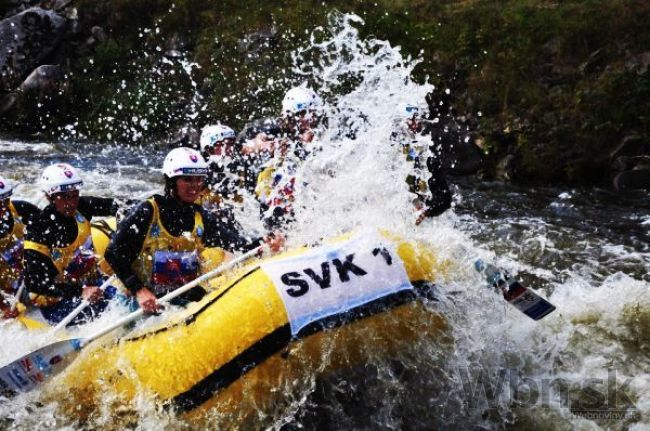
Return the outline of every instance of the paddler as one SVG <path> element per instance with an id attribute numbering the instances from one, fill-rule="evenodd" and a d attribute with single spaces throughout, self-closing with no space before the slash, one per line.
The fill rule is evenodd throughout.
<path id="1" fill-rule="evenodd" d="M 236 147 L 236 135 L 234 130 L 227 125 L 218 124 L 205 126 L 202 131 L 200 138 L 201 154 L 207 162 L 209 169 L 199 201 L 205 208 L 214 213 L 219 219 L 229 221 L 238 229 L 233 210 L 243 202 L 243 193 L 245 193 L 245 184 L 246 167 L 242 155 Z"/>
<path id="2" fill-rule="evenodd" d="M 27 230 L 25 245 L 25 283 L 32 304 L 38 307 L 46 320 L 55 325 L 65 317 L 84 299 L 92 304 L 70 323 L 75 325 L 101 312 L 107 306 L 107 300 L 115 290 L 108 288 L 104 293 L 99 289 L 103 276 L 97 266 L 98 260 L 92 243 L 90 219 L 97 216 L 114 216 L 118 210 L 117 205 L 113 199 L 79 195 L 84 182 L 75 168 L 65 162 L 48 166 L 43 172 L 41 178 L 41 186 L 49 203 Z"/>
<path id="3" fill-rule="evenodd" d="M 416 224 L 421 223 L 425 218 L 438 216 L 451 207 L 452 195 L 446 177 L 446 172 L 442 165 L 440 150 L 433 144 L 424 143 L 425 139 L 422 133 L 425 122 L 426 109 L 412 103 L 399 105 L 398 113 L 391 137 L 391 141 L 399 144 L 408 162 L 412 164 L 412 169 L 406 179 L 410 192 L 414 194 L 413 204 L 417 213 Z M 429 180 L 423 179 L 430 173 Z"/>
<path id="4" fill-rule="evenodd" d="M 128 291 L 136 300 L 145 313 L 156 313 L 159 309 L 158 298 L 192 280 L 200 275 L 202 264 L 201 253 L 205 247 L 219 247 L 230 252 L 250 250 L 264 241 L 276 252 L 283 246 L 284 237 L 279 234 L 262 239 L 244 237 L 229 224 L 222 222 L 200 205 L 195 203 L 201 192 L 210 167 L 198 151 L 182 147 L 171 150 L 166 157 L 163 164 L 165 187 L 163 195 L 155 195 L 136 206 L 120 224 L 107 249 L 105 258 Z M 202 287 L 196 287 L 178 298 L 185 302 L 198 300 L 206 293 Z"/>
<path id="5" fill-rule="evenodd" d="M 277 121 L 281 131 L 280 136 L 272 140 L 257 140 L 256 147 L 251 148 L 244 145 L 244 151 L 269 151 L 273 155 L 259 175 L 257 181 L 255 192 L 260 203 L 262 218 L 268 229 L 281 228 L 294 219 L 293 202 L 295 198 L 297 168 L 309 153 L 311 144 L 315 137 L 314 130 L 321 118 L 323 102 L 316 92 L 305 86 L 299 86 L 288 90 L 283 99 L 281 114 Z"/>
<path id="6" fill-rule="evenodd" d="M 31 224 L 40 213 L 39 209 L 34 205 L 28 202 L 20 200 L 11 200 L 14 188 L 13 183 L 0 175 L 0 295 L 0 318 L 15 318 L 24 307 L 22 303 L 14 304 L 22 299 L 16 297 L 23 282 L 24 256 L 24 238 L 26 226 Z"/>

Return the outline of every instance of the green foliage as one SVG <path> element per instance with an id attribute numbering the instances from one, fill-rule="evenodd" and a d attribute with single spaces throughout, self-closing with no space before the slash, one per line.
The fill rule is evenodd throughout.
<path id="1" fill-rule="evenodd" d="M 366 20 L 360 35 L 385 40 L 402 47 L 403 54 L 422 58 L 413 78 L 452 90 L 457 111 L 473 118 L 492 158 L 487 165 L 496 166 L 499 159 L 514 151 L 518 161 L 517 181 L 591 182 L 601 180 L 609 152 L 631 132 L 648 138 L 649 78 L 640 57 L 650 45 L 650 3 L 643 0 L 501 0 L 497 1 L 401 0 L 332 0 L 327 2 L 311 0 L 177 0 L 171 3 L 155 0 L 112 0 L 104 2 L 81 0 L 75 3 L 86 26 L 99 25 L 108 30 L 110 40 L 98 46 L 91 59 L 83 58 L 72 64 L 68 98 L 47 116 L 52 131 L 76 121 L 79 134 L 96 139 L 130 140 L 150 141 L 187 123 L 199 127 L 209 121 L 223 120 L 238 128 L 251 118 L 273 114 L 285 89 L 305 78 L 288 74 L 291 51 L 305 44 L 314 28 L 327 25 L 327 15 L 335 8 L 344 13 L 354 12 Z M 171 48 L 183 52 L 186 61 L 197 63 L 188 76 L 179 59 L 164 60 L 162 54 Z"/>

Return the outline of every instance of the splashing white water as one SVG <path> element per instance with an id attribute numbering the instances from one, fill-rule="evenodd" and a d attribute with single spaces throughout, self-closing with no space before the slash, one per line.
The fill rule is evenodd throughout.
<path id="1" fill-rule="evenodd" d="M 587 429 L 648 427 L 650 407 L 648 344 L 650 291 L 648 283 L 619 272 L 599 278 L 593 276 L 604 266 L 631 260 L 633 265 L 649 265 L 648 253 L 638 252 L 600 238 L 583 238 L 585 258 L 559 273 L 553 266 L 521 262 L 521 254 L 534 248 L 540 255 L 551 254 L 561 257 L 573 232 L 563 231 L 539 218 L 499 219 L 494 226 L 470 216 L 460 217 L 450 211 L 415 228 L 413 204 L 404 179 L 412 168 L 391 139 L 400 103 L 423 104 L 425 94 L 435 90 L 430 84 L 418 84 L 410 77 L 418 60 L 404 59 L 399 49 L 382 40 L 361 40 L 356 27 L 362 23 L 358 17 L 333 13 L 329 28 L 315 30 L 307 47 L 294 53 L 295 72 L 312 82 L 321 94 L 328 95 L 327 126 L 320 132 L 311 155 L 299 169 L 295 207 L 297 220 L 288 236 L 290 245 L 300 245 L 362 227 L 387 228 L 407 238 L 425 241 L 454 264 L 441 290 L 454 338 L 452 352 L 441 351 L 438 345 L 423 345 L 417 358 L 401 358 L 417 376 L 398 391 L 400 381 L 388 367 L 379 370 L 386 384 L 402 395 L 423 417 L 414 428 L 504 428 L 506 423 L 521 429 L 569 426 Z M 118 157 L 124 149 L 105 149 L 106 154 L 79 155 L 42 145 L 35 147 L 49 156 L 34 162 L 14 162 L 12 166 L 28 172 L 18 194 L 33 200 L 41 193 L 29 183 L 51 159 L 83 160 L 87 193 L 129 198 L 161 187 L 159 175 L 150 168 L 159 166 L 162 155 L 127 158 L 116 165 L 101 162 Z M 547 280 L 557 311 L 540 322 L 533 322 L 500 299 L 471 268 L 476 257 L 492 260 L 509 270 L 521 270 Z M 17 427 L 75 427 L 74 418 L 56 418 L 54 403 L 36 407 L 37 393 L 2 403 L 0 415 Z M 628 418 L 613 422 L 591 417 L 575 408 L 581 401 L 584 408 L 609 382 L 609 370 L 617 371 L 615 389 L 626 390 L 642 418 L 633 415 L 625 403 L 616 405 Z M 44 336 L 29 333 L 14 323 L 0 327 L 1 359 L 6 360 L 45 343 Z M 139 399 L 136 407 L 140 427 L 183 427 L 148 399 Z M 291 405 L 271 421 L 273 429 L 298 421 L 300 410 L 309 408 L 308 397 L 315 386 L 311 379 L 300 394 L 287 394 Z M 469 239 L 471 234 L 485 230 L 497 232 L 490 248 L 504 251 L 497 256 Z M 405 419 L 394 415 L 395 404 L 377 398 L 388 412 L 382 425 L 399 427 Z M 248 200 L 246 211 L 240 212 L 245 226 L 259 227 L 258 212 Z M 79 329 L 86 335 L 117 317 L 111 311 L 94 322 Z M 519 244 L 510 234 L 517 223 L 526 226 Z M 110 411 L 102 413 L 96 425 L 110 425 Z M 547 399 L 530 395 L 534 391 L 549 395 Z M 426 147 L 429 137 L 418 137 Z M 372 416 L 382 417 L 379 406 Z M 566 392 L 573 404 L 562 399 Z M 333 415 L 347 415 L 343 409 Z"/>

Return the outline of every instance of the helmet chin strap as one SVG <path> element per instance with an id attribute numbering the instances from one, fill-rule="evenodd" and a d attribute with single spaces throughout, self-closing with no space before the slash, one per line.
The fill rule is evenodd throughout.
<path id="1" fill-rule="evenodd" d="M 164 175 L 165 181 L 164 191 L 165 196 L 177 199 L 176 192 L 176 178 L 171 178 L 165 175 L 165 177 Z"/>
<path id="2" fill-rule="evenodd" d="M 181 200 L 178 196 L 177 191 L 176 182 L 179 177 L 171 178 L 165 177 L 165 197 L 173 199 L 173 201 L 180 205 L 191 205 L 191 203 L 187 203 Z"/>

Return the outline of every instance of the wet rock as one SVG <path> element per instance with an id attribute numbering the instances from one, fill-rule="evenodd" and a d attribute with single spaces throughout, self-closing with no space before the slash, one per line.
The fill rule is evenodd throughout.
<path id="1" fill-rule="evenodd" d="M 0 4 L 0 9 L 4 9 L 2 17 L 3 19 L 17 14 L 33 6 L 31 3 L 37 4 L 37 1 L 21 0 L 8 0 L 5 2 Z"/>
<path id="2" fill-rule="evenodd" d="M 613 161 L 622 156 L 632 157 L 646 155 L 650 155 L 650 143 L 646 142 L 640 135 L 629 135 L 624 137 L 620 144 L 610 155 L 610 160 Z"/>
<path id="3" fill-rule="evenodd" d="M 23 77 L 47 57 L 59 44 L 66 30 L 66 20 L 54 12 L 38 8 L 31 8 L 21 13 L 0 21 L 0 90 L 9 91 L 20 83 Z"/>
<path id="4" fill-rule="evenodd" d="M 67 33 L 74 35 L 79 35 L 84 30 L 79 20 L 78 10 L 73 7 L 72 8 L 68 8 L 64 10 L 64 15 L 67 20 Z"/>
<path id="5" fill-rule="evenodd" d="M 0 114 L 2 114 L 10 110 L 18 100 L 18 94 L 14 92 L 15 93 L 10 93 L 1 98 L 0 99 Z"/>
<path id="6" fill-rule="evenodd" d="M 618 172 L 613 179 L 613 186 L 615 190 L 620 191 L 643 189 L 650 189 L 650 144 L 640 136 L 635 135 L 625 136 L 620 145 L 610 154 L 610 169 L 614 172 Z"/>
<path id="7" fill-rule="evenodd" d="M 73 2 L 71 1 L 73 0 L 45 0 L 40 3 L 40 6 L 44 9 L 59 11 L 64 9 Z"/>
<path id="8" fill-rule="evenodd" d="M 647 51 L 638 55 L 630 57 L 626 61 L 625 66 L 627 70 L 634 71 L 638 74 L 641 75 L 647 72 L 650 67 L 650 52 Z"/>
<path id="9" fill-rule="evenodd" d="M 500 179 L 510 180 L 513 178 L 516 168 L 516 158 L 513 154 L 509 154 L 504 157 L 497 163 L 496 170 L 496 177 Z"/>
<path id="10" fill-rule="evenodd" d="M 102 27 L 98 26 L 93 26 L 90 31 L 93 38 L 99 42 L 102 43 L 108 40 L 108 37 L 106 33 Z"/>
<path id="11" fill-rule="evenodd" d="M 620 172 L 631 169 L 633 166 L 631 162 L 631 158 L 628 156 L 619 156 L 611 162 L 610 169 L 614 172 Z"/>
<path id="12" fill-rule="evenodd" d="M 77 52 L 77 56 L 82 56 L 92 52 L 93 48 L 96 44 L 105 42 L 109 38 L 105 32 L 101 27 L 97 26 L 93 26 L 90 30 L 91 35 L 87 37 L 82 45 L 78 47 Z"/>
<path id="13" fill-rule="evenodd" d="M 40 94 L 50 93 L 57 90 L 66 78 L 62 68 L 57 65 L 41 65 L 30 74 L 20 86 L 21 92 L 36 91 Z"/>
<path id="14" fill-rule="evenodd" d="M 65 75 L 62 68 L 57 65 L 41 65 L 32 72 L 19 87 L 16 91 L 10 93 L 0 99 L 0 114 L 7 112 L 18 103 L 29 98 L 34 98 L 40 102 L 48 95 L 56 93 L 65 83 Z"/>
<path id="15" fill-rule="evenodd" d="M 650 169 L 632 169 L 620 173 L 615 176 L 613 180 L 614 189 L 620 192 L 643 189 L 650 190 Z"/>

